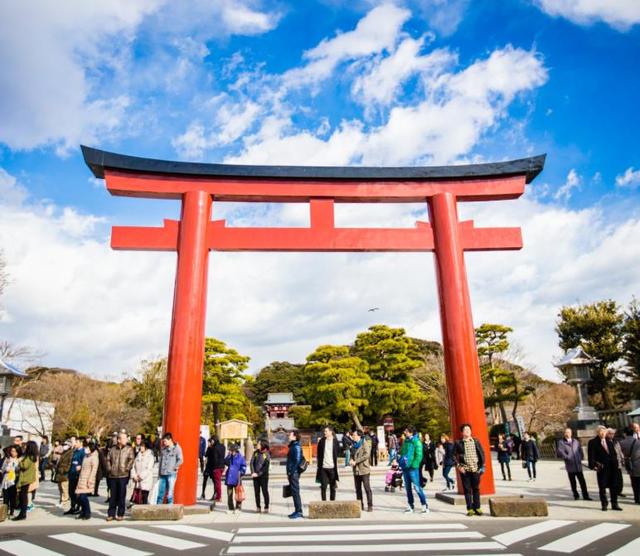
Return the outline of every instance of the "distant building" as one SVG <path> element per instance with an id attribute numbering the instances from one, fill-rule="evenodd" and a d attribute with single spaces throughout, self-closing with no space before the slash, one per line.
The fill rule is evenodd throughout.
<path id="1" fill-rule="evenodd" d="M 35 440 L 39 443 L 44 435 L 48 436 L 51 440 L 55 409 L 55 405 L 51 403 L 41 401 L 17 398 L 7 398 L 4 406 L 3 427 L 3 443 L 9 444 L 5 441 L 5 437 L 9 439 L 17 435 L 22 435 L 25 441 L 30 440 Z"/>
<path id="2" fill-rule="evenodd" d="M 268 433 L 280 430 L 290 430 L 295 428 L 294 419 L 289 416 L 290 408 L 296 403 L 292 393 L 269 393 L 266 401 L 264 405 L 265 415 L 265 429 Z"/>

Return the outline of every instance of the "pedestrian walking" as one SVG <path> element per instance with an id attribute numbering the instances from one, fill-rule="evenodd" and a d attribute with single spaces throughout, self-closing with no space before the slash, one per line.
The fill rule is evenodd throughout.
<path id="1" fill-rule="evenodd" d="M 480 493 L 479 489 L 480 479 L 485 469 L 485 454 L 481 444 L 478 440 L 472 437 L 472 430 L 470 424 L 463 424 L 460 429 L 463 437 L 457 442 L 455 451 L 458 471 L 460 471 L 467 510 L 467 515 L 471 516 L 475 515 L 479 516 L 483 515 L 480 505 Z"/>
<path id="2" fill-rule="evenodd" d="M 529 481 L 536 481 L 537 475 L 536 468 L 536 464 L 540 457 L 540 452 L 535 439 L 530 436 L 528 432 L 524 432 L 522 441 L 520 446 L 521 456 L 523 463 L 523 467 L 527 470 Z"/>
<path id="3" fill-rule="evenodd" d="M 404 431 L 404 440 L 402 444 L 400 458 L 400 466 L 403 470 L 403 480 L 405 487 L 407 498 L 408 506 L 404 513 L 414 513 L 414 500 L 413 489 L 415 489 L 421 504 L 422 513 L 429 513 L 429 510 L 425 494 L 420 483 L 419 471 L 422 464 L 423 454 L 422 444 L 416 431 L 413 426 L 407 426 Z"/>
<path id="4" fill-rule="evenodd" d="M 618 505 L 617 482 L 618 459 L 612 442 L 606 438 L 606 427 L 601 425 L 596 428 L 596 437 L 591 439 L 588 444 L 588 467 L 596 472 L 602 511 L 607 511 L 609 502 L 606 491 L 609 489 L 611 500 L 611 509 L 619 511 L 623 509 Z"/>
<path id="5" fill-rule="evenodd" d="M 503 481 L 507 481 L 507 475 L 510 482 L 512 479 L 510 466 L 511 452 L 507 444 L 504 434 L 499 433 L 495 448 L 497 453 L 497 459 L 500 464 Z"/>
<path id="6" fill-rule="evenodd" d="M 367 505 L 366 512 L 373 512 L 373 500 L 372 491 L 370 485 L 370 468 L 371 464 L 370 455 L 372 444 L 365 436 L 363 431 L 357 429 L 352 432 L 353 447 L 354 451 L 350 464 L 353 469 L 356 498 L 361 503 L 361 507 L 364 511 L 364 503 L 362 490 L 364 489 L 367 500 Z"/>
<path id="7" fill-rule="evenodd" d="M 72 440 L 67 440 L 63 446 L 63 450 L 58 460 L 54 473 L 53 481 L 58 484 L 59 498 L 59 502 L 56 507 L 63 508 L 69 500 L 69 491 L 68 474 L 71 466 L 71 462 L 73 454 L 73 450 L 71 444 Z"/>
<path id="8" fill-rule="evenodd" d="M 442 464 L 443 468 L 443 477 L 445 480 L 445 487 L 443 491 L 453 490 L 455 487 L 455 480 L 450 477 L 450 472 L 456 466 L 455 453 L 455 446 L 447 434 L 442 434 L 440 438 L 442 444 L 443 456 L 443 460 Z"/>
<path id="9" fill-rule="evenodd" d="M 269 474 L 271 459 L 269 449 L 269 442 L 265 439 L 260 439 L 254 452 L 251 459 L 250 466 L 251 475 L 253 482 L 257 513 L 269 513 L 270 500 L 268 487 L 269 481 Z M 261 492 L 264 503 L 264 509 L 262 509 L 261 502 Z"/>
<path id="10" fill-rule="evenodd" d="M 2 465 L 2 481 L 3 501 L 8 509 L 8 516 L 13 517 L 18 505 L 17 494 L 17 486 L 19 462 L 18 453 L 16 448 L 13 444 L 5 449 L 5 456 Z"/>
<path id="11" fill-rule="evenodd" d="M 37 483 L 38 477 L 38 466 L 39 448 L 35 441 L 28 441 L 24 447 L 23 453 L 18 465 L 18 477 L 16 487 L 18 493 L 19 507 L 19 514 L 12 521 L 26 520 L 29 503 L 29 493 Z"/>
<path id="12" fill-rule="evenodd" d="M 43 482 L 45 481 L 45 471 L 48 467 L 50 455 L 51 455 L 52 449 L 47 436 L 43 436 L 39 449 L 39 465 L 40 481 Z"/>
<path id="13" fill-rule="evenodd" d="M 339 445 L 332 428 L 328 426 L 323 429 L 323 436 L 319 441 L 317 447 L 317 465 L 316 482 L 320 482 L 321 496 L 322 501 L 326 501 L 327 487 L 329 487 L 331 501 L 335 500 L 336 496 L 336 485 L 339 479 L 337 465 L 337 460 Z"/>
<path id="14" fill-rule="evenodd" d="M 220 443 L 216 435 L 210 438 L 210 445 L 206 453 L 206 466 L 205 475 L 203 479 L 202 496 L 204 499 L 207 477 L 211 477 L 214 487 L 214 493 L 211 499 L 213 503 L 212 508 L 221 501 L 222 491 L 222 476 L 225 465 L 224 463 L 226 450 L 224 444 Z"/>
<path id="15" fill-rule="evenodd" d="M 80 511 L 76 518 L 83 520 L 89 520 L 91 517 L 91 511 L 89 497 L 93 492 L 95 487 L 95 482 L 99 466 L 98 445 L 93 441 L 89 441 L 84 448 L 85 454 L 82 463 L 76 490 Z"/>
<path id="16" fill-rule="evenodd" d="M 351 450 L 353 446 L 353 441 L 351 437 L 351 432 L 347 431 L 343 436 L 342 441 L 343 448 L 345 455 L 345 462 L 344 466 L 349 468 L 351 455 Z"/>
<path id="17" fill-rule="evenodd" d="M 131 469 L 133 465 L 135 457 L 134 450 L 128 443 L 128 435 L 124 432 L 117 434 L 117 441 L 110 449 L 107 456 L 107 475 L 110 488 L 110 494 L 107 521 L 113 521 L 115 518 L 118 522 L 123 520 L 126 506 L 126 495 Z"/>
<path id="18" fill-rule="evenodd" d="M 73 515 L 80 512 L 80 508 L 76 491 L 82 464 L 85 455 L 84 444 L 84 438 L 78 438 L 72 437 L 72 449 L 73 449 L 70 467 L 68 473 L 70 508 L 63 513 L 66 515 Z"/>
<path id="19" fill-rule="evenodd" d="M 630 433 L 624 440 L 621 445 L 625 458 L 625 467 L 630 477 L 634 498 L 635 504 L 640 504 L 640 423 L 633 423 Z"/>
<path id="20" fill-rule="evenodd" d="M 229 453 L 225 459 L 226 472 L 225 473 L 225 483 L 227 487 L 227 497 L 228 511 L 235 513 L 239 512 L 244 498 L 244 489 L 242 485 L 242 478 L 246 471 L 246 462 L 244 456 L 239 452 L 239 447 L 236 443 L 232 443 L 229 447 Z"/>
<path id="21" fill-rule="evenodd" d="M 287 516 L 291 519 L 298 519 L 303 517 L 302 505 L 300 493 L 300 479 L 301 467 L 303 460 L 302 449 L 300 445 L 300 436 L 298 430 L 291 430 L 289 433 L 289 444 L 287 456 L 286 467 L 288 482 L 294 504 L 294 512 Z"/>
<path id="22" fill-rule="evenodd" d="M 577 489 L 577 482 L 579 483 L 582 494 L 584 500 L 592 500 L 589 496 L 585 479 L 583 473 L 583 469 L 582 462 L 584 458 L 584 452 L 581 444 L 577 439 L 573 438 L 572 428 L 566 427 L 563 438 L 558 441 L 556 448 L 556 453 L 557 457 L 564 460 L 566 470 L 569 480 L 574 499 L 578 500 L 580 496 Z"/>
<path id="23" fill-rule="evenodd" d="M 160 453 L 159 466 L 159 486 L 156 504 L 163 504 L 166 495 L 167 504 L 173 504 L 174 489 L 178 471 L 183 462 L 183 455 L 181 447 L 174 441 L 171 433 L 167 432 L 163 436 L 162 442 L 163 446 Z"/>
<path id="24" fill-rule="evenodd" d="M 153 473 L 155 461 L 150 442 L 144 438 L 138 448 L 138 452 L 135 457 L 133 466 L 130 475 L 131 481 L 134 485 L 132 499 L 133 504 L 148 504 L 149 493 L 152 489 L 153 485 Z"/>
<path id="25" fill-rule="evenodd" d="M 387 446 L 389 457 L 388 466 L 392 465 L 393 461 L 397 459 L 398 447 L 398 440 L 394 432 L 390 432 L 387 437 Z"/>
<path id="26" fill-rule="evenodd" d="M 431 439 L 429 433 L 424 433 L 423 438 L 423 455 L 422 466 L 429 476 L 430 481 L 433 482 L 434 478 L 434 474 L 438 467 L 435 451 L 436 447 L 434 442 Z"/>

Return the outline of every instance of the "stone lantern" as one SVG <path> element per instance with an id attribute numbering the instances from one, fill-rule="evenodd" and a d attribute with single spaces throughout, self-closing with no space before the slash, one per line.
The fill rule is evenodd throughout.
<path id="1" fill-rule="evenodd" d="M 599 416 L 595 409 L 589 405 L 587 389 L 588 382 L 591 382 L 591 367 L 599 361 L 587 354 L 582 347 L 577 347 L 567 352 L 562 359 L 554 364 L 563 374 L 567 383 L 576 387 L 578 398 L 578 404 L 574 410 L 574 419 L 567 425 L 580 431 L 588 431 L 590 435 L 596 425 L 600 424 Z"/>

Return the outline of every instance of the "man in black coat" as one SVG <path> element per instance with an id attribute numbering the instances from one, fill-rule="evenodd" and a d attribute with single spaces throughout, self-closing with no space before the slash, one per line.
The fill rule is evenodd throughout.
<path id="1" fill-rule="evenodd" d="M 608 487 L 611 497 L 611 509 L 621 511 L 622 509 L 618 504 L 617 482 L 616 482 L 619 466 L 617 457 L 613 443 L 606 438 L 607 429 L 603 426 L 598 426 L 596 430 L 597 436 L 589 441 L 588 446 L 588 467 L 596 472 L 600 499 L 603 511 L 606 511 L 608 507 L 608 501 L 606 491 Z"/>
<path id="2" fill-rule="evenodd" d="M 339 445 L 332 428 L 328 426 L 324 428 L 323 436 L 318 443 L 317 452 L 317 469 L 316 480 L 320 482 L 321 487 L 321 497 L 324 502 L 326 498 L 327 485 L 330 491 L 330 500 L 335 500 L 336 494 L 336 484 L 338 480 L 338 468 L 337 461 Z"/>
<path id="3" fill-rule="evenodd" d="M 214 494 L 210 500 L 215 504 L 221 501 L 222 493 L 222 476 L 225 465 L 224 463 L 226 452 L 225 446 L 218 440 L 217 436 L 212 436 L 209 440 L 208 446 L 205 455 L 206 463 L 203 475 L 202 491 L 201 498 L 204 499 L 207 480 L 210 476 L 214 486 Z"/>

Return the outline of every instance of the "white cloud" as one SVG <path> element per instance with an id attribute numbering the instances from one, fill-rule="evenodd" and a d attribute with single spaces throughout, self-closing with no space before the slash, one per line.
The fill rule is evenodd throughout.
<path id="1" fill-rule="evenodd" d="M 554 200 L 564 201 L 568 201 L 571 197 L 575 189 L 579 189 L 583 181 L 581 176 L 574 170 L 576 169 L 571 169 L 568 174 L 565 183 L 561 186 L 558 189 L 554 195 Z"/>
<path id="2" fill-rule="evenodd" d="M 454 33 L 463 19 L 466 10 L 471 0 L 423 0 L 417 3 L 422 9 L 426 20 L 429 26 L 441 35 L 445 37 Z"/>
<path id="3" fill-rule="evenodd" d="M 63 207 L 1 203 L 0 235 L 12 280 L 2 300 L 8 314 L 0 324 L 0 336 L 14 342 L 33 346 L 47 353 L 44 364 L 73 367 L 101 376 L 119 376 L 121 371 L 134 369 L 140 358 L 167 352 L 175 266 L 174 254 L 118 252 L 110 250 L 104 218 Z M 300 361 L 321 342 L 350 342 L 358 332 L 377 321 L 406 327 L 411 334 L 430 339 L 440 338 L 437 296 L 432 257 L 428 254 L 211 253 L 207 334 L 222 338 L 252 357 L 252 371 L 275 359 Z M 518 201 L 460 204 L 461 219 L 474 218 L 477 226 L 523 225 L 524 250 L 517 252 L 467 254 L 467 261 L 475 323 L 502 322 L 515 328 L 514 339 L 523 346 L 528 359 L 547 377 L 555 376 L 550 360 L 559 353 L 553 327 L 560 306 L 611 297 L 624 304 L 631 299 L 640 271 L 640 217 L 636 215 L 614 225 L 595 208 L 577 211 L 557 206 L 544 205 L 527 196 Z M 339 209 L 339 226 L 368 225 L 407 226 L 424 217 L 425 207 L 396 205 L 345 206 Z M 241 206 L 231 207 L 216 203 L 216 217 L 224 216 L 236 225 L 285 223 L 303 225 L 309 220 L 303 205 L 268 206 L 258 218 Z M 382 307 L 374 316 L 366 311 L 371 306 Z"/>
<path id="4" fill-rule="evenodd" d="M 534 0 L 539 7 L 549 15 L 557 17 L 563 17 L 575 23 L 582 25 L 589 25 L 601 21 L 620 31 L 626 31 L 640 22 L 640 3 L 636 0 Z"/>
<path id="5" fill-rule="evenodd" d="M 635 171 L 633 167 L 629 167 L 623 174 L 616 176 L 616 186 L 623 188 L 635 188 L 640 186 L 640 170 L 636 170 Z"/>

